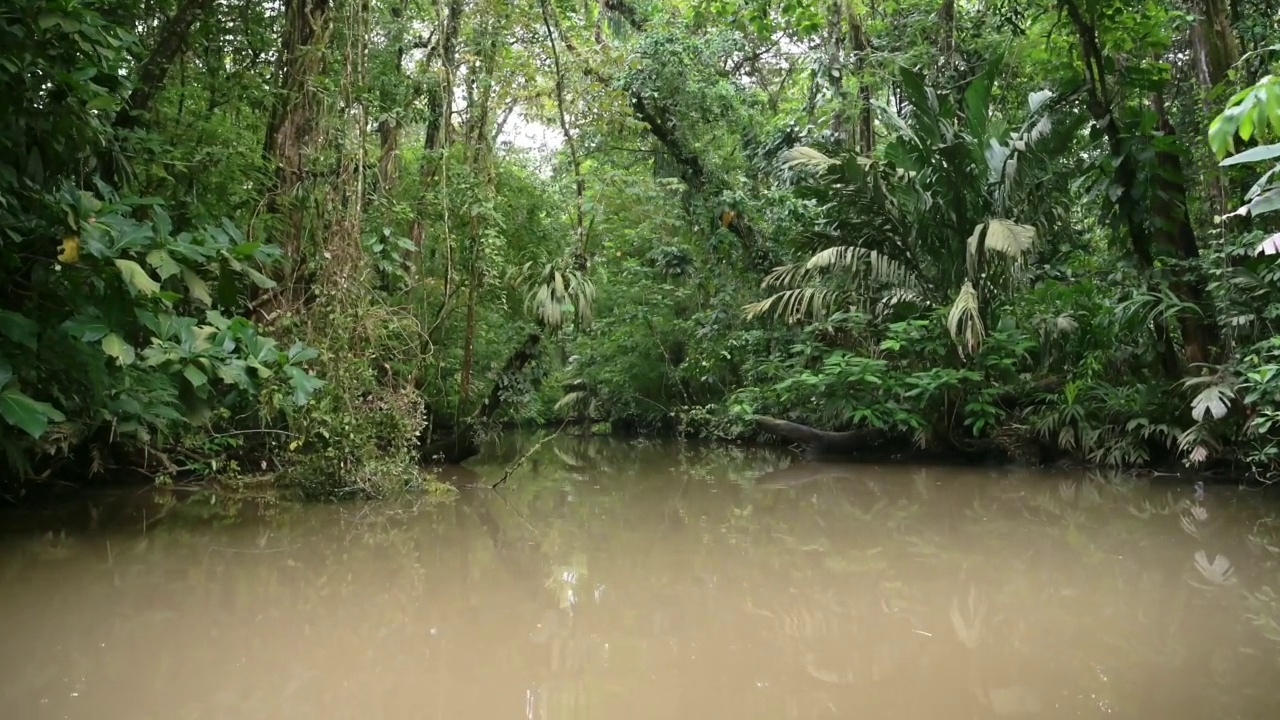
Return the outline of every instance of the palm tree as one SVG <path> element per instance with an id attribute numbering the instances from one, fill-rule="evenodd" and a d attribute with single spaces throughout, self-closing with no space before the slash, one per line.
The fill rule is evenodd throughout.
<path id="1" fill-rule="evenodd" d="M 881 313 L 906 304 L 921 310 L 951 305 L 947 326 L 963 349 L 974 350 L 984 337 L 991 307 L 1018 282 L 1039 234 L 1054 225 L 1054 216 L 1033 189 L 1047 174 L 1054 149 L 1069 143 L 1079 126 L 1069 123 L 1056 130 L 1049 116 L 1051 91 L 1031 93 L 1026 120 L 1015 130 L 992 110 L 992 92 L 1000 63 L 994 60 L 964 91 L 961 103 L 926 86 L 920 75 L 906 68 L 900 73 L 906 112 L 878 108 L 895 135 L 877 159 L 850 153 L 834 159 L 813 148 L 801 146 L 782 154 L 783 172 L 814 179 L 801 190 L 818 201 L 826 221 L 812 232 L 822 249 L 803 262 L 777 268 L 764 279 L 763 287 L 777 290 L 772 296 L 744 308 L 750 318 L 772 311 L 791 322 L 827 316 L 851 305 Z"/>

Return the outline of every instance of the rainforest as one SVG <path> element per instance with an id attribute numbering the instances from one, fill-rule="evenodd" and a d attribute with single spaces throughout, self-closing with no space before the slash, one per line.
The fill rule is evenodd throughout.
<path id="1" fill-rule="evenodd" d="M 140 478 L 156 484 L 258 481 L 312 498 L 377 497 L 438 485 L 443 467 L 512 432 L 686 439 L 731 445 L 798 444 L 840 455 L 1186 472 L 1266 484 L 1280 468 L 1280 99 L 1280 9 L 1267 0 L 242 0 L 10 0 L 0 12 L 0 423 L 5 497 Z"/>

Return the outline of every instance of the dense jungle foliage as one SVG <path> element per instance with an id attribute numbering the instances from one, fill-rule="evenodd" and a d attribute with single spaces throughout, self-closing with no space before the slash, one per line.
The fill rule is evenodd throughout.
<path id="1" fill-rule="evenodd" d="M 819 0 L 147 0 L 11 0 L 0 12 L 0 430 L 11 493 L 52 481 L 90 481 L 139 470 L 157 479 L 264 475 L 317 495 L 383 492 L 428 481 L 420 469 L 514 423 L 587 432 L 667 433 L 734 440 L 763 439 L 752 419 L 764 415 L 830 430 L 874 430 L 877 445 L 944 456 L 1228 470 L 1267 481 L 1280 466 L 1280 209 L 1280 8 L 1264 0 Z"/>

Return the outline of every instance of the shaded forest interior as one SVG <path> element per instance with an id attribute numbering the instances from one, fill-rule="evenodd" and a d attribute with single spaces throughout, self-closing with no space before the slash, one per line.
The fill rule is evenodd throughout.
<path id="1" fill-rule="evenodd" d="M 12 0 L 0 13 L 0 433 L 10 497 L 49 481 L 93 482 L 136 472 L 160 480 L 261 476 L 316 497 L 382 494 L 430 482 L 429 467 L 466 458 L 505 427 L 796 443 L 823 451 L 1209 470 L 1268 481 L 1280 461 L 1280 87 L 1280 7 L 1261 0 L 978 0 L 739 0 L 157 0 L 153 2 Z"/>

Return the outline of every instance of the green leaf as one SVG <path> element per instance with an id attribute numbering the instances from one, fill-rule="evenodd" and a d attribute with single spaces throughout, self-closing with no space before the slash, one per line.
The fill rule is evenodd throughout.
<path id="1" fill-rule="evenodd" d="M 241 360 L 234 360 L 215 367 L 215 373 L 223 382 L 243 388 L 248 388 L 252 387 L 252 383 L 247 373 L 247 364 Z"/>
<path id="2" fill-rule="evenodd" d="M 184 368 L 182 373 L 185 378 L 191 383 L 194 388 L 199 388 L 208 384 L 208 376 L 196 366 L 192 364 L 188 364 Z"/>
<path id="3" fill-rule="evenodd" d="M 33 399 L 11 386 L 0 393 L 0 414 L 8 423 L 17 427 L 37 439 L 44 434 L 50 420 L 60 422 L 65 420 L 65 416 L 51 405 Z"/>
<path id="4" fill-rule="evenodd" d="M 89 100 L 85 105 L 86 109 L 93 111 L 100 110 L 106 110 L 111 108 L 115 105 L 116 99 L 111 95 L 99 95 Z"/>
<path id="5" fill-rule="evenodd" d="M 293 399 L 296 405 L 301 406 L 306 404 L 317 390 L 324 386 L 323 381 L 294 366 L 286 366 L 285 370 L 293 390 Z"/>
<path id="6" fill-rule="evenodd" d="M 156 270 L 162 281 L 179 273 L 184 269 L 163 249 L 156 249 L 147 254 L 146 259 L 149 265 Z"/>
<path id="7" fill-rule="evenodd" d="M 136 353 L 133 347 L 128 344 L 118 335 L 114 333 L 110 333 L 104 337 L 101 344 L 104 353 L 111 357 L 115 357 L 121 366 L 125 366 L 133 363 L 136 358 Z"/>
<path id="8" fill-rule="evenodd" d="M 1254 147 L 1225 159 L 1220 162 L 1220 166 L 1228 166 L 1262 161 L 1280 157 L 1280 143 Z"/>
<path id="9" fill-rule="evenodd" d="M 183 279 L 186 284 L 191 297 L 208 307 L 212 305 L 213 301 L 207 285 L 196 273 L 187 268 L 182 268 L 182 275 Z"/>
<path id="10" fill-rule="evenodd" d="M 13 371 L 11 365 L 4 359 L 0 358 L 0 389 L 6 386 L 13 377 Z"/>
<path id="11" fill-rule="evenodd" d="M 160 291 L 160 285 L 150 277 L 147 273 L 138 263 L 129 260 L 118 259 L 114 261 L 127 285 L 133 289 L 149 296 Z"/>
<path id="12" fill-rule="evenodd" d="M 0 312 L 0 333 L 12 340 L 32 350 L 36 349 L 38 324 L 28 318 L 15 312 L 4 310 Z"/>
<path id="13" fill-rule="evenodd" d="M 1197 421 L 1203 421 L 1207 415 L 1211 414 L 1214 419 L 1221 419 L 1228 413 L 1230 400 L 1235 397 L 1234 390 L 1225 384 L 1213 384 L 1204 388 L 1192 401 L 1192 416 Z"/>
<path id="14" fill-rule="evenodd" d="M 301 342 L 295 342 L 290 348 L 288 352 L 288 362 L 292 364 L 301 364 L 319 357 L 319 352 L 315 349 L 307 346 Z"/>
<path id="15" fill-rule="evenodd" d="M 255 269 L 245 266 L 243 270 L 257 286 L 263 289 L 270 289 L 276 286 L 275 282 Z"/>
<path id="16" fill-rule="evenodd" d="M 1249 214 L 1255 217 L 1262 214 L 1280 210 L 1280 187 L 1269 190 L 1253 199 L 1248 206 Z"/>
<path id="17" fill-rule="evenodd" d="M 172 229 L 171 219 L 163 207 L 157 206 L 152 210 L 152 217 L 157 237 L 164 239 L 170 236 Z"/>
<path id="18" fill-rule="evenodd" d="M 106 336 L 111 331 L 107 326 L 99 322 L 83 318 L 72 318 L 61 324 L 63 330 L 73 337 L 84 342 L 97 342 Z"/>

